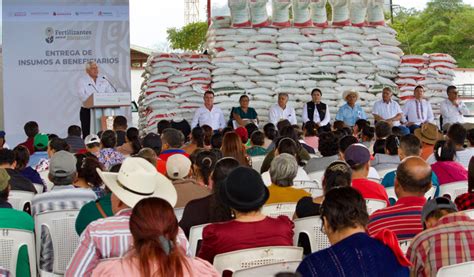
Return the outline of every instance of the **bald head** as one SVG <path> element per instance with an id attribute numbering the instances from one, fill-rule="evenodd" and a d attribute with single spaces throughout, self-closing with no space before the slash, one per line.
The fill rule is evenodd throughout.
<path id="1" fill-rule="evenodd" d="M 414 196 L 423 196 L 425 192 L 429 190 L 431 186 L 431 177 L 432 173 L 430 165 L 420 157 L 412 156 L 406 158 L 401 162 L 397 168 L 396 177 L 396 184 L 398 187 L 397 195 L 399 193 Z"/>

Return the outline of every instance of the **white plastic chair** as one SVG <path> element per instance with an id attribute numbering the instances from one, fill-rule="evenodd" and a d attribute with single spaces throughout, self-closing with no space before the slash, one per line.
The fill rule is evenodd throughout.
<path id="1" fill-rule="evenodd" d="M 44 183 L 46 187 L 46 191 L 51 191 L 52 188 L 54 184 L 50 181 L 48 176 L 49 174 L 49 170 L 44 170 L 46 171 L 42 171 L 38 172 Z"/>
<path id="2" fill-rule="evenodd" d="M 293 187 L 296 188 L 318 188 L 322 189 L 321 185 L 318 182 L 309 180 L 294 180 L 293 183 Z"/>
<path id="3" fill-rule="evenodd" d="M 281 215 L 285 215 L 289 217 L 291 219 L 296 209 L 296 203 L 275 203 L 277 204 L 272 204 L 264 205 L 262 208 L 262 213 L 270 217 L 277 217 Z"/>
<path id="4" fill-rule="evenodd" d="M 174 208 L 175 215 L 178 221 L 179 222 L 182 218 L 184 211 L 184 207 L 182 208 Z"/>
<path id="5" fill-rule="evenodd" d="M 203 225 L 199 225 L 193 226 L 191 227 L 189 235 L 189 239 L 190 249 L 192 257 L 194 257 L 197 255 L 199 240 L 200 242 L 203 238 L 203 230 L 205 226 L 210 225 L 208 224 L 201 224 Z"/>
<path id="6" fill-rule="evenodd" d="M 220 275 L 226 270 L 233 272 L 243 269 L 270 264 L 279 263 L 286 261 L 291 261 L 302 260 L 303 254 L 303 250 L 301 247 L 285 246 L 272 246 L 270 247 L 263 247 L 240 250 L 216 255 L 214 259 L 213 265 Z"/>
<path id="7" fill-rule="evenodd" d="M 468 182 L 466 181 L 462 181 L 458 182 L 454 182 L 445 184 L 439 186 L 439 196 L 442 196 L 449 195 L 452 201 L 458 196 L 462 194 L 467 192 L 468 186 Z"/>
<path id="8" fill-rule="evenodd" d="M 323 195 L 324 193 L 322 189 L 323 188 L 306 187 L 304 187 L 300 189 L 303 189 L 309 193 L 310 193 L 313 198 L 318 197 Z"/>
<path id="9" fill-rule="evenodd" d="M 0 266 L 6 269 L 10 272 L 11 276 L 16 276 L 16 270 L 19 251 L 21 246 L 25 245 L 27 246 L 28 256 L 30 267 L 30 274 L 32 277 L 36 276 L 36 265 L 35 242 L 34 233 L 30 231 L 15 229 L 8 229 L 0 228 Z"/>
<path id="10" fill-rule="evenodd" d="M 22 211 L 25 211 L 25 206 L 29 203 L 31 206 L 31 202 L 32 198 L 36 195 L 33 192 L 17 190 L 11 190 L 9 194 L 8 202 L 11 204 L 14 209 Z"/>
<path id="11" fill-rule="evenodd" d="M 385 201 L 376 199 L 366 199 L 366 203 L 367 209 L 368 214 L 370 215 L 377 210 L 385 208 L 387 205 L 387 203 Z"/>
<path id="12" fill-rule="evenodd" d="M 299 241 L 299 237 L 302 233 L 307 235 L 310 241 L 311 253 L 330 247 L 331 245 L 326 234 L 321 231 L 322 221 L 320 216 L 310 216 L 312 217 L 307 217 L 293 220 L 295 225 L 294 230 L 293 245 L 297 246 Z"/>
<path id="13" fill-rule="evenodd" d="M 396 167 L 392 168 L 389 168 L 385 169 L 377 170 L 377 172 L 380 178 L 380 180 L 382 180 L 386 174 L 395 170 L 396 170 Z"/>
<path id="14" fill-rule="evenodd" d="M 402 250 L 404 254 L 406 254 L 411 243 L 411 239 L 407 239 L 409 240 L 400 240 L 399 243 L 400 247 Z"/>
<path id="15" fill-rule="evenodd" d="M 430 200 L 434 198 L 435 196 L 436 191 L 436 187 L 434 186 L 433 186 L 425 193 L 425 196 L 426 200 Z"/>
<path id="16" fill-rule="evenodd" d="M 322 180 L 324 175 L 324 171 L 318 171 L 314 172 L 308 173 L 308 178 L 309 176 L 310 180 L 314 180 L 315 181 L 319 183 L 317 184 L 322 184 Z"/>
<path id="17" fill-rule="evenodd" d="M 471 218 L 474 219 L 474 209 L 468 209 L 470 210 L 465 210 L 464 213 Z"/>
<path id="18" fill-rule="evenodd" d="M 472 277 L 474 276 L 474 261 L 470 261 L 463 263 L 457 264 L 441 267 L 438 271 L 436 276 L 439 277 L 451 277 L 455 276 Z"/>
<path id="19" fill-rule="evenodd" d="M 33 183 L 34 186 L 37 192 L 37 194 L 39 194 L 43 193 L 43 188 L 45 187 L 41 184 L 39 184 Z"/>
<path id="20" fill-rule="evenodd" d="M 75 223 L 79 210 L 62 210 L 58 211 L 49 211 L 35 215 L 35 227 L 36 247 L 38 268 L 40 275 L 59 276 L 64 275 L 67 266 L 79 243 L 79 237 L 76 232 L 75 227 Z M 41 247 L 41 226 L 45 226 L 49 231 L 53 246 L 54 251 L 53 272 L 51 273 L 46 272 L 39 269 L 39 263 Z"/>
<path id="21" fill-rule="evenodd" d="M 252 168 L 256 170 L 256 171 L 260 173 L 261 168 L 264 160 L 265 159 L 265 155 L 262 155 L 258 156 L 252 156 L 251 158 L 252 164 Z"/>
<path id="22" fill-rule="evenodd" d="M 260 266 L 239 270 L 235 271 L 232 276 L 235 277 L 261 276 L 274 276 L 278 273 L 283 272 L 295 273 L 297 268 L 301 262 L 301 259 L 296 261 L 288 261 Z"/>
<path id="23" fill-rule="evenodd" d="M 394 186 L 390 187 L 387 187 L 385 188 L 387 195 L 390 201 L 391 198 L 392 199 L 396 202 L 398 199 L 394 189 Z"/>

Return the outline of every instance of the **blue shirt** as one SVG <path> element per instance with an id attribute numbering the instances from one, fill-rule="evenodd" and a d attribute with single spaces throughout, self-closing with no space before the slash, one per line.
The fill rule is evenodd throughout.
<path id="1" fill-rule="evenodd" d="M 337 113 L 336 118 L 336 120 L 340 120 L 344 121 L 346 125 L 350 126 L 354 126 L 356 121 L 359 119 L 367 119 L 367 117 L 364 111 L 359 104 L 355 104 L 355 105 L 352 109 L 347 103 L 340 107 L 340 108 Z"/>
<path id="2" fill-rule="evenodd" d="M 394 185 L 396 174 L 396 170 L 395 170 L 385 174 L 384 178 L 382 179 L 381 183 L 385 188 L 389 187 L 393 187 Z M 432 185 L 436 187 L 435 197 L 438 197 L 439 193 L 439 182 L 437 177 L 435 173 L 433 172 L 432 171 L 431 182 L 432 180 Z M 392 206 L 394 204 L 392 200 L 391 203 Z"/>
<path id="3" fill-rule="evenodd" d="M 344 276 L 384 276 L 388 277 L 409 276 L 409 269 L 399 264 L 392 250 L 381 242 L 375 239 L 370 237 L 365 233 L 356 233 L 342 240 L 330 247 L 314 253 L 306 257 L 296 269 L 302 276 L 315 277 L 323 277 L 329 276 L 333 277 Z"/>
<path id="4" fill-rule="evenodd" d="M 36 151 L 31 155 L 27 166 L 34 167 L 41 161 L 39 160 L 45 159 L 49 159 L 48 155 L 46 151 Z"/>

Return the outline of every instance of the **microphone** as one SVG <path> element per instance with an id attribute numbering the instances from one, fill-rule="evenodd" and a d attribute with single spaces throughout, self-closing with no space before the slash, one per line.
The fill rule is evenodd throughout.
<path id="1" fill-rule="evenodd" d="M 93 84 L 89 83 L 88 85 L 93 87 L 96 92 L 99 93 L 95 86 Z"/>
<path id="2" fill-rule="evenodd" d="M 117 91 L 117 90 L 113 84 L 104 76 L 102 78 L 107 81 L 114 90 L 116 93 Z"/>

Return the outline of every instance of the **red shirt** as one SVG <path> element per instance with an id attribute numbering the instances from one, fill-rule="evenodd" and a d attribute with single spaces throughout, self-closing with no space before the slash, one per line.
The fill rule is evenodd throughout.
<path id="1" fill-rule="evenodd" d="M 28 138 L 25 142 L 18 144 L 21 145 L 22 145 L 26 147 L 29 151 L 30 155 L 31 155 L 35 152 L 34 145 L 34 138 Z"/>
<path id="2" fill-rule="evenodd" d="M 352 187 L 359 191 L 365 199 L 372 199 L 383 200 L 387 202 L 387 206 L 391 205 L 390 204 L 385 188 L 380 184 L 370 180 L 362 178 L 358 178 L 360 179 L 353 179 L 352 182 Z"/>
<path id="3" fill-rule="evenodd" d="M 375 211 L 370 217 L 368 227 L 368 229 L 370 236 L 374 236 L 383 229 L 388 229 L 394 232 L 399 240 L 404 240 L 411 239 L 423 230 L 421 222 L 421 215 L 422 209 L 426 201 L 425 197 L 403 197 L 398 200 L 395 205 Z"/>
<path id="4" fill-rule="evenodd" d="M 185 150 L 179 149 L 167 149 L 169 150 L 165 150 L 159 155 L 156 166 L 157 170 L 162 174 L 166 176 L 167 173 L 166 166 L 167 159 L 171 156 L 175 154 L 181 154 L 189 158 L 189 154 L 184 151 Z"/>
<path id="5" fill-rule="evenodd" d="M 209 225 L 204 228 L 202 245 L 197 256 L 212 263 L 215 256 L 219 254 L 239 250 L 259 247 L 272 246 L 293 246 L 293 231 L 294 223 L 286 216 L 280 216 L 276 218 L 268 217 L 260 221 L 252 222 L 240 222 L 235 220 L 219 223 L 214 223 Z"/>

